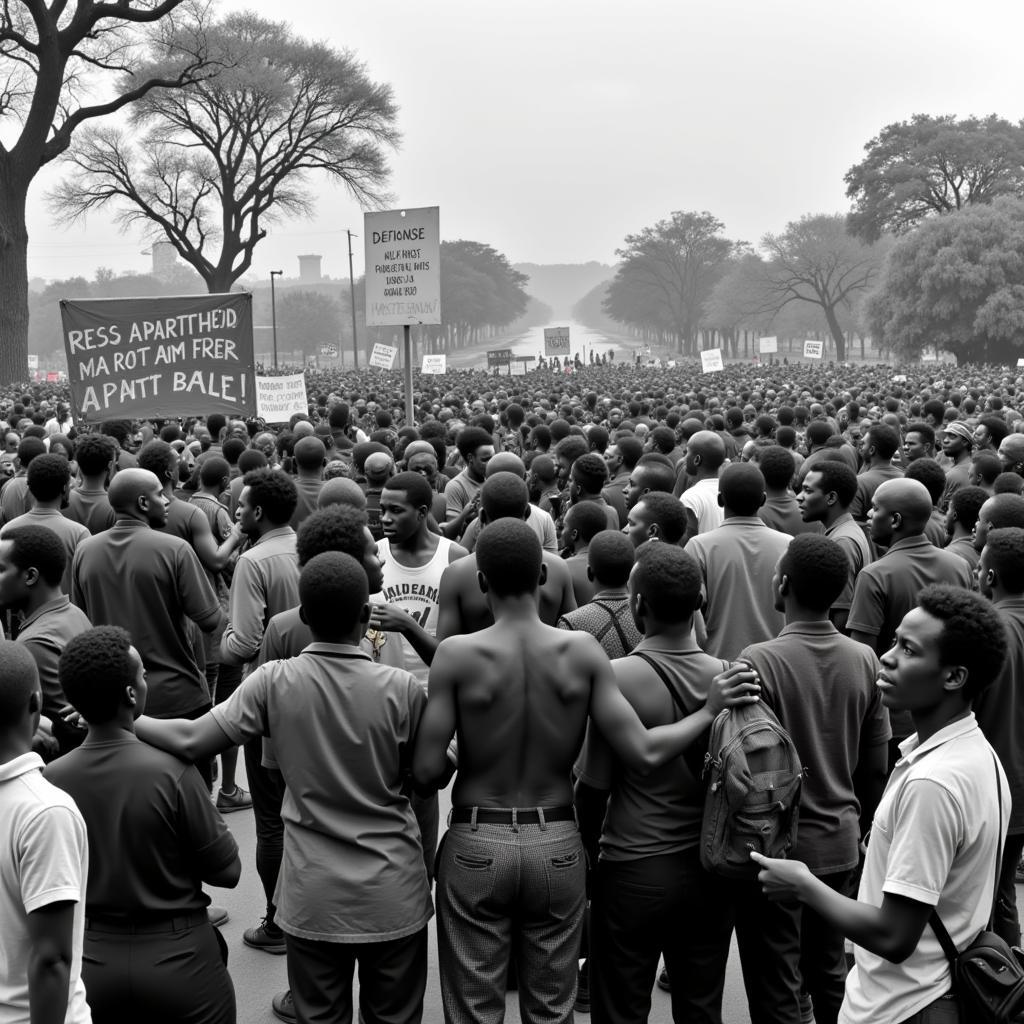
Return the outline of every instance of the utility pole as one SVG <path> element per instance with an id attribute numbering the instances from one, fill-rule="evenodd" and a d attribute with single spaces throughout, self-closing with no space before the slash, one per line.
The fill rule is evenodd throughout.
<path id="1" fill-rule="evenodd" d="M 353 345 L 354 367 L 358 370 L 358 350 L 356 326 L 356 315 L 353 266 L 353 260 L 352 237 L 359 237 L 354 235 L 350 230 L 346 230 L 348 238 L 348 252 L 350 275 L 350 299 L 353 337 Z"/>
<path id="2" fill-rule="evenodd" d="M 272 301 L 272 326 L 273 348 L 273 366 L 274 370 L 278 370 L 278 353 L 277 334 L 276 311 L 275 286 L 274 277 L 283 275 L 283 271 L 279 270 L 270 272 L 271 295 Z"/>

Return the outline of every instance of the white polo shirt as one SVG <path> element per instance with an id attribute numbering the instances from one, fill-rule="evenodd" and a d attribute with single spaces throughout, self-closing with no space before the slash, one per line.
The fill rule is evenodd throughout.
<path id="1" fill-rule="evenodd" d="M 75 902 L 68 1007 L 65 1024 L 90 1024 L 91 1016 L 81 975 L 85 896 L 88 873 L 88 851 L 86 826 L 72 798 L 42 777 L 43 762 L 36 753 L 27 753 L 0 765 L 0 957 L 0 1024 L 26 1024 L 30 1021 L 28 975 L 30 945 L 27 923 L 28 914 L 54 903 L 68 901 Z"/>
<path id="2" fill-rule="evenodd" d="M 717 478 L 707 478 L 696 483 L 683 492 L 680 499 L 685 508 L 693 512 L 698 524 L 698 531 L 701 535 L 721 526 L 724 521 L 724 509 L 718 504 L 719 482 Z"/>
<path id="3" fill-rule="evenodd" d="M 858 899 L 880 908 L 885 892 L 903 896 L 936 908 L 956 948 L 963 949 L 989 921 L 994 890 L 997 851 L 1001 851 L 1009 818 L 1010 801 L 1007 781 L 972 712 L 940 730 L 920 746 L 915 733 L 900 745 L 901 753 L 875 814 Z M 899 1024 L 947 992 L 951 986 L 948 962 L 930 925 L 925 928 L 916 950 L 900 965 L 855 946 L 855 965 L 847 979 L 845 997 L 839 1016 L 840 1024 Z M 1003 805 L 1001 835 L 996 779 L 997 768 Z"/>

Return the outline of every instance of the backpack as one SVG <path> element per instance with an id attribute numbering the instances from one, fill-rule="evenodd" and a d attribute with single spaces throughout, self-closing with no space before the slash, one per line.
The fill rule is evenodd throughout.
<path id="1" fill-rule="evenodd" d="M 803 771 L 794 743 L 778 719 L 763 701 L 722 710 L 712 725 L 703 773 L 709 784 L 705 798 L 700 845 L 702 867 L 725 878 L 753 879 L 760 869 L 749 857 L 751 850 L 772 858 L 785 857 L 796 840 Z"/>
<path id="2" fill-rule="evenodd" d="M 933 911 L 929 921 L 949 962 L 954 993 L 958 995 L 968 1019 L 979 1024 L 1010 1024 L 1024 1019 L 1024 952 L 1019 948 L 1010 946 L 998 935 L 991 931 L 991 915 L 988 926 L 981 931 L 963 951 L 958 951 L 937 913 Z M 993 917 L 997 900 L 1001 863 L 1001 841 L 996 848 L 995 891 L 993 895 Z M 995 770 L 999 811 L 999 836 L 1002 837 L 1002 796 L 998 765 Z"/>

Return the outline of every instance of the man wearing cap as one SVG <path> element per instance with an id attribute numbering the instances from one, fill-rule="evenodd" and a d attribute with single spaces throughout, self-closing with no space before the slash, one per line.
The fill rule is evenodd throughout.
<path id="1" fill-rule="evenodd" d="M 946 512 L 953 494 L 961 487 L 968 485 L 971 466 L 971 458 L 974 442 L 973 432 L 967 424 L 961 421 L 955 420 L 947 424 L 942 431 L 941 442 L 943 454 L 953 463 L 946 470 L 946 485 L 940 499 L 939 507 L 942 512 Z"/>

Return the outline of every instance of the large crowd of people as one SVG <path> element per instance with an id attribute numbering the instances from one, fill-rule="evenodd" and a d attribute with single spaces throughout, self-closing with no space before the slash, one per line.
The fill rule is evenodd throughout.
<path id="1" fill-rule="evenodd" d="M 676 1024 L 721 1022 L 726 963 L 735 937 L 753 1024 L 933 1024 L 967 1020 L 934 921 L 963 949 L 988 922 L 1011 946 L 1021 943 L 1014 883 L 1024 847 L 1024 702 L 1016 692 L 1024 662 L 1024 381 L 1005 367 L 737 364 L 705 377 L 694 363 L 649 367 L 610 360 L 513 376 L 468 372 L 418 377 L 410 416 L 397 377 L 374 370 L 307 373 L 308 409 L 283 425 L 226 416 L 75 424 L 66 385 L 53 382 L 0 389 L 0 908 L 0 1022 L 232 1024 L 238 1016 L 219 911 L 206 889 L 238 885 L 243 862 L 225 816 L 253 814 L 262 897 L 243 942 L 287 961 L 289 988 L 272 1001 L 282 1021 L 411 1024 L 422 1020 L 430 920 L 435 915 L 442 1001 L 446 1024 L 500 1024 L 513 986 L 524 1022 L 560 1024 L 588 1012 L 597 1024 L 643 1024 L 656 983 L 669 990 Z M 709 727 L 722 712 L 764 702 L 792 739 L 804 770 L 796 842 L 786 858 L 771 856 L 752 831 L 749 872 L 725 877 L 701 865 Z M 442 828 L 437 792 L 451 786 L 451 814 Z"/>

